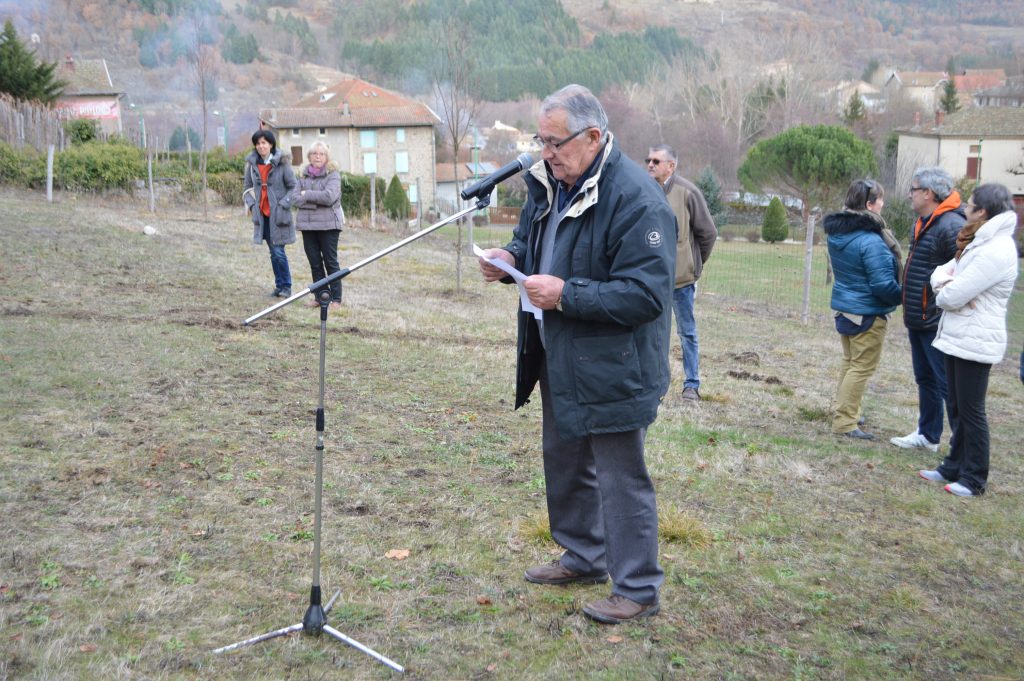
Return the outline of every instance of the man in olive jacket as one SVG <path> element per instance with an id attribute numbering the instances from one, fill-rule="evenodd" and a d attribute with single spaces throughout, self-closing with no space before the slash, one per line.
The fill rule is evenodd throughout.
<path id="1" fill-rule="evenodd" d="M 513 240 L 502 249 L 489 249 L 479 262 L 485 281 L 512 280 L 487 260 L 499 258 L 529 276 L 523 284 L 530 301 L 544 312 L 542 322 L 520 310 L 516 408 L 526 403 L 538 382 L 541 390 L 543 454 L 549 518 L 553 539 L 566 550 L 558 561 L 527 569 L 525 580 L 538 584 L 603 583 L 612 575 L 612 597 L 586 605 L 583 613 L 600 622 L 613 624 L 656 614 L 663 573 L 657 561 L 658 527 L 654 488 L 644 463 L 644 437 L 669 386 L 668 356 L 677 223 L 660 189 L 614 143 L 603 107 L 588 89 L 572 84 L 549 96 L 541 105 L 538 140 L 542 145 L 542 160 L 527 173 L 528 196 Z"/>
<path id="2" fill-rule="evenodd" d="M 699 346 L 696 322 L 694 315 L 694 301 L 697 282 L 717 240 L 717 230 L 702 192 L 696 185 L 676 174 L 677 154 L 667 143 L 651 147 L 645 162 L 648 174 L 655 179 L 662 188 L 677 219 L 678 229 L 676 252 L 676 269 L 673 298 L 677 330 L 682 350 L 682 360 L 685 376 L 682 394 L 683 399 L 695 402 L 700 401 Z"/>

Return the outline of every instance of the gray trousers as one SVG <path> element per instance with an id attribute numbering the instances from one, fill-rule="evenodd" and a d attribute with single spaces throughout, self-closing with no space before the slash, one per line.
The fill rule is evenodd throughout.
<path id="1" fill-rule="evenodd" d="M 606 434 L 594 434 L 575 440 L 561 440 L 555 424 L 544 367 L 540 382 L 543 410 L 543 456 L 549 521 L 554 541 L 565 549 L 560 562 L 571 571 L 586 574 L 609 572 L 613 583 L 613 593 L 642 604 L 656 602 L 664 574 L 658 562 L 658 522 L 654 487 L 644 463 L 644 441 L 646 429 Z"/>

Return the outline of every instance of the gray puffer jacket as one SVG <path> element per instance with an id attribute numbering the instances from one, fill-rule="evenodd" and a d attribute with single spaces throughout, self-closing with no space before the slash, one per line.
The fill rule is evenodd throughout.
<path id="1" fill-rule="evenodd" d="M 296 234 L 291 212 L 292 192 L 297 184 L 288 157 L 276 150 L 270 158 L 271 169 L 267 181 L 268 195 L 270 207 L 270 244 L 275 245 L 290 244 L 296 242 Z M 250 213 L 254 227 L 253 242 L 259 245 L 263 240 L 263 218 L 260 208 L 263 187 L 258 165 L 262 160 L 254 150 L 247 156 L 244 177 L 243 199 Z"/>
<path id="2" fill-rule="evenodd" d="M 293 196 L 292 205 L 297 208 L 296 217 L 297 229 L 301 231 L 330 230 L 341 230 L 344 223 L 344 215 L 341 205 L 341 176 L 337 167 L 333 162 L 327 164 L 323 174 L 316 176 L 309 176 L 310 166 L 306 166 L 300 174 Z"/>

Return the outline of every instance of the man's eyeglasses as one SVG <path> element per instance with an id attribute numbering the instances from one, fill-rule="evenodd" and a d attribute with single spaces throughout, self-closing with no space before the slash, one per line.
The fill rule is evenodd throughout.
<path id="1" fill-rule="evenodd" d="M 908 193 L 912 194 L 918 191 L 923 191 L 927 190 L 927 188 L 921 187 L 915 187 L 911 186 Z"/>
<path id="2" fill-rule="evenodd" d="M 561 140 L 555 140 L 545 139 L 538 135 L 534 135 L 533 140 L 539 145 L 550 149 L 554 151 L 558 151 L 563 146 L 590 128 L 590 126 L 581 129 Z"/>
<path id="3" fill-rule="evenodd" d="M 644 158 L 644 163 L 647 165 L 651 165 L 658 166 L 663 160 L 656 158 Z"/>

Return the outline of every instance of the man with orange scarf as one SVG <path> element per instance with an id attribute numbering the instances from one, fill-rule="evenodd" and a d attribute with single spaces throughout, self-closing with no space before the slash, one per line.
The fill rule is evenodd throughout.
<path id="1" fill-rule="evenodd" d="M 940 167 L 926 167 L 917 169 L 912 177 L 909 193 L 912 208 L 918 216 L 909 239 L 909 250 L 904 270 L 903 303 L 904 320 L 910 342 L 913 368 L 919 396 L 919 417 L 917 430 L 905 436 L 891 438 L 890 443 L 902 448 L 923 448 L 936 453 L 943 429 L 943 412 L 946 405 L 947 389 L 944 354 L 932 346 L 942 312 L 935 304 L 935 294 L 929 281 L 935 268 L 951 260 L 957 252 L 956 236 L 966 220 L 959 193 L 953 189 L 953 181 L 949 173 Z"/>

